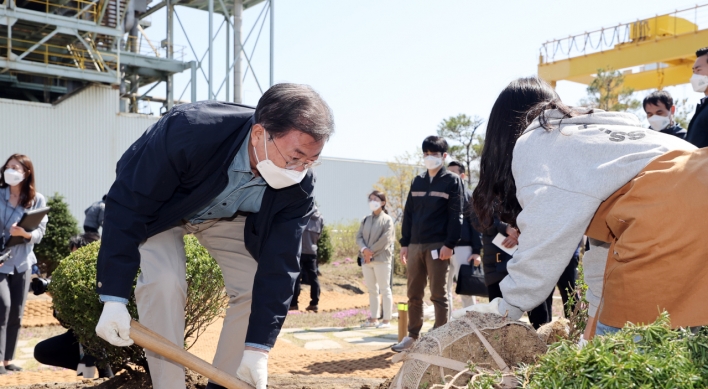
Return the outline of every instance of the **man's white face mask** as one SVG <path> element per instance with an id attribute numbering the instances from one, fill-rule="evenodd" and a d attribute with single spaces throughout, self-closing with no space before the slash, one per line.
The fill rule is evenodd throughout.
<path id="1" fill-rule="evenodd" d="M 259 160 L 255 146 L 254 151 L 258 163 L 256 167 L 259 172 L 268 185 L 275 189 L 279 189 L 291 186 L 300 183 L 304 178 L 308 169 L 304 169 L 301 173 L 295 170 L 290 170 L 276 166 L 272 161 L 268 159 L 267 146 L 267 139 L 268 133 L 264 130 L 263 136 L 264 140 L 264 146 L 266 157 L 263 161 Z"/>
<path id="2" fill-rule="evenodd" d="M 708 87 L 708 76 L 704 75 L 697 74 L 693 74 L 691 78 L 690 77 L 690 82 L 692 86 L 694 91 L 700 93 L 704 93 Z"/>
<path id="3" fill-rule="evenodd" d="M 647 119 L 650 125 L 652 130 L 659 131 L 663 130 L 669 126 L 671 122 L 671 118 L 666 116 L 654 115 L 653 116 Z"/>

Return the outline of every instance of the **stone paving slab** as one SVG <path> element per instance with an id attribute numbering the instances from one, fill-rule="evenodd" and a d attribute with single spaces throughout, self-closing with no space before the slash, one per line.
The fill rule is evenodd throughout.
<path id="1" fill-rule="evenodd" d="M 339 332 L 344 330 L 344 328 L 342 327 L 322 327 L 318 328 L 314 328 L 308 329 L 308 331 L 321 333 L 322 332 Z"/>
<path id="2" fill-rule="evenodd" d="M 317 333 L 300 333 L 296 334 L 293 334 L 293 337 L 297 339 L 304 340 L 320 340 L 327 339 L 329 338 L 325 335 Z"/>
<path id="3" fill-rule="evenodd" d="M 321 340 L 308 342 L 304 345 L 305 349 L 311 350 L 315 350 L 338 349 L 343 347 L 336 341 L 331 340 Z"/>
<path id="4" fill-rule="evenodd" d="M 342 331 L 340 332 L 332 333 L 332 335 L 338 338 L 346 338 L 363 337 L 368 335 L 367 333 L 359 331 Z"/>
<path id="5" fill-rule="evenodd" d="M 34 347 L 24 347 L 19 349 L 22 353 L 32 355 L 34 354 Z"/>
<path id="6" fill-rule="evenodd" d="M 390 340 L 378 337 L 366 337 L 362 338 L 347 338 L 342 340 L 355 345 L 366 346 L 372 346 L 383 347 L 392 345 L 394 342 Z"/>

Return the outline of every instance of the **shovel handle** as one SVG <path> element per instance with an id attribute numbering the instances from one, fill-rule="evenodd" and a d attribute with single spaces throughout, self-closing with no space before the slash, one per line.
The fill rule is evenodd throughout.
<path id="1" fill-rule="evenodd" d="M 135 320 L 131 320 L 131 325 L 130 336 L 137 345 L 163 356 L 192 370 L 208 378 L 218 384 L 226 387 L 230 389 L 254 389 L 252 386 L 239 379 L 216 368 L 210 364 L 186 351 L 182 348 L 177 346 L 165 338 L 149 329 Z"/>

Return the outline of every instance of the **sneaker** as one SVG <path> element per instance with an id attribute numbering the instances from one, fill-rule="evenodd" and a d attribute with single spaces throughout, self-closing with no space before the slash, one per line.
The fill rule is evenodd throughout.
<path id="1" fill-rule="evenodd" d="M 376 328 L 390 328 L 391 326 L 391 324 L 389 323 L 383 323 L 383 322 L 376 325 Z"/>
<path id="2" fill-rule="evenodd" d="M 401 342 L 391 347 L 391 350 L 395 352 L 401 352 L 409 350 L 414 344 L 416 340 L 411 337 L 407 336 L 403 338 Z"/>
<path id="3" fill-rule="evenodd" d="M 306 311 L 313 311 L 311 312 L 317 313 L 318 311 L 318 306 L 316 305 L 309 305 L 306 309 Z"/>
<path id="4" fill-rule="evenodd" d="M 378 322 L 368 320 L 361 324 L 361 328 L 377 328 L 379 324 Z"/>

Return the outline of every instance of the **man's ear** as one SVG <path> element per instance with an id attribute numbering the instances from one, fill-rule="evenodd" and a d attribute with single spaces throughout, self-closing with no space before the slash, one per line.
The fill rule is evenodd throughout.
<path id="1" fill-rule="evenodd" d="M 466 177 L 466 174 L 464 173 L 460 174 L 459 177 L 462 178 L 460 179 L 464 181 Z"/>
<path id="2" fill-rule="evenodd" d="M 448 156 L 448 153 L 444 152 L 446 153 L 443 153 L 442 158 L 444 162 L 447 158 Z"/>
<path id="3" fill-rule="evenodd" d="M 670 110 L 670 113 L 673 115 L 675 115 L 676 110 L 676 106 L 674 105 L 673 105 Z"/>
<path id="4" fill-rule="evenodd" d="M 251 143 L 253 147 L 256 147 L 259 143 L 263 143 L 263 141 L 262 137 L 265 136 L 265 130 L 263 126 L 259 124 L 254 124 L 251 129 Z"/>

